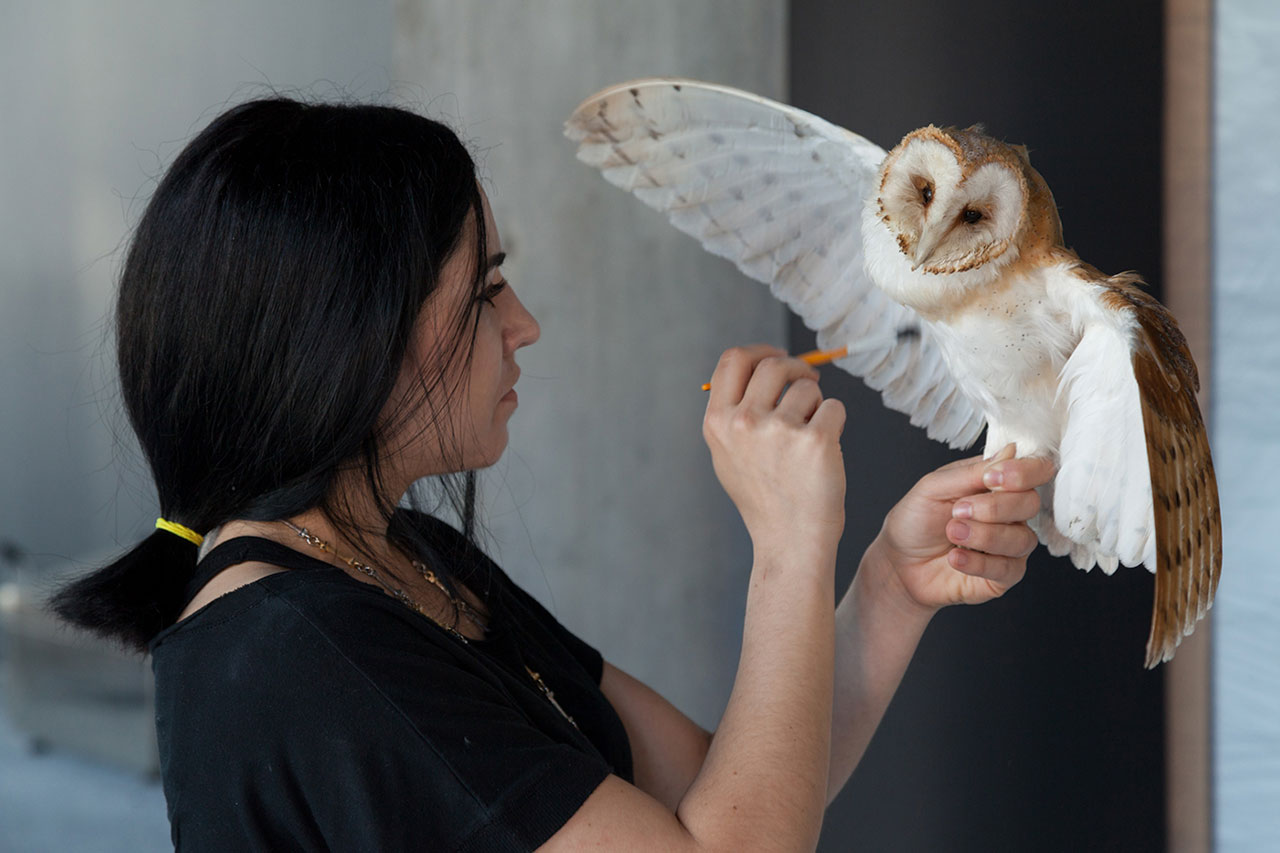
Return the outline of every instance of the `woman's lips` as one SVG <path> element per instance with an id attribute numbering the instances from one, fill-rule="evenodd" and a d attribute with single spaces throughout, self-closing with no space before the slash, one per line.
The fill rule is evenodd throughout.
<path id="1" fill-rule="evenodd" d="M 520 372 L 517 368 L 515 379 L 513 380 L 511 388 L 500 398 L 500 402 L 517 402 L 518 398 L 518 394 L 516 393 L 515 386 L 518 383 Z"/>

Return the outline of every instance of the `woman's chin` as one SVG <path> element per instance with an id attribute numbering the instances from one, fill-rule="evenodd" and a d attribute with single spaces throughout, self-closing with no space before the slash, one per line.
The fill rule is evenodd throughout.
<path id="1" fill-rule="evenodd" d="M 475 467 L 482 468 L 490 467 L 498 462 L 508 446 L 508 434 L 504 423 L 495 427 L 495 433 L 485 452 L 480 455 L 480 459 Z"/>

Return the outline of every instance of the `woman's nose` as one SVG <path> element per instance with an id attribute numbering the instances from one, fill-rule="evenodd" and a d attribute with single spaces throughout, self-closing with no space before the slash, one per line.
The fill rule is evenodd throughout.
<path id="1" fill-rule="evenodd" d="M 508 336 L 513 350 L 532 344 L 538 340 L 541 332 L 539 323 L 527 309 L 517 296 L 513 301 L 515 304 L 513 314 L 509 321 L 509 329 Z"/>

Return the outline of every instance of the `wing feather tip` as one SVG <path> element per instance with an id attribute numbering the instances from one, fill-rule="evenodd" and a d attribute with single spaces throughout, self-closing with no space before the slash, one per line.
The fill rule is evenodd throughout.
<path id="1" fill-rule="evenodd" d="M 1184 634 L 1178 628 L 1167 625 L 1158 614 L 1153 620 L 1145 652 L 1144 668 L 1150 670 L 1162 663 L 1166 663 L 1172 660 Z"/>
<path id="2" fill-rule="evenodd" d="M 1144 668 L 1151 669 L 1160 664 L 1171 662 L 1183 639 L 1192 635 L 1203 618 L 1208 608 L 1203 612 L 1193 608 L 1180 615 L 1182 619 L 1169 622 L 1158 613 L 1154 614 L 1146 648 Z M 1210 600 L 1209 607 L 1213 606 Z"/>

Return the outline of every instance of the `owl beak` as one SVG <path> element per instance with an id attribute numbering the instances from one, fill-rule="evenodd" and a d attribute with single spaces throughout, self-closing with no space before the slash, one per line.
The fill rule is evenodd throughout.
<path id="1" fill-rule="evenodd" d="M 921 235 L 914 254 L 912 270 L 915 271 L 928 262 L 936 251 L 942 240 L 946 235 L 946 230 L 936 227 L 926 226 Z"/>

